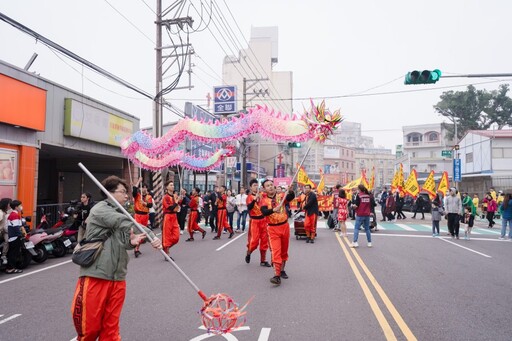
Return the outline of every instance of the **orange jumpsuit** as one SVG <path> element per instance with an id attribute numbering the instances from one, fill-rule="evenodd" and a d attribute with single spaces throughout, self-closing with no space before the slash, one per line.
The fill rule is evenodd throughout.
<path id="1" fill-rule="evenodd" d="M 304 227 L 306 234 L 307 238 L 314 239 L 316 235 L 316 229 L 318 217 L 317 213 L 308 214 L 307 209 L 308 211 L 308 206 L 312 204 L 308 202 L 314 200 L 316 201 L 318 199 L 313 196 L 311 196 L 311 191 L 309 194 L 305 196 L 302 208 L 305 212 Z M 315 206 L 318 206 L 317 202 Z"/>
<path id="2" fill-rule="evenodd" d="M 134 207 L 135 215 L 134 213 L 134 218 L 137 222 L 145 227 L 149 226 L 148 225 L 149 219 L 149 210 L 153 205 L 153 200 L 151 195 L 147 194 L 143 197 L 137 187 L 133 187 Z"/>
<path id="3" fill-rule="evenodd" d="M 217 210 L 218 208 L 217 217 L 217 226 L 218 228 L 217 235 L 220 239 L 221 234 L 225 227 L 230 233 L 230 234 L 234 232 L 233 231 L 228 222 L 227 215 L 226 203 L 227 201 L 227 195 L 225 194 L 220 195 L 219 193 L 217 200 Z"/>
<path id="4" fill-rule="evenodd" d="M 248 208 L 250 220 L 248 235 L 248 242 L 247 246 L 248 254 L 252 253 L 259 245 L 260 253 L 260 262 L 266 262 L 266 252 L 268 249 L 268 244 L 267 221 L 263 215 L 260 207 L 255 198 L 255 194 L 251 193 L 247 196 L 246 203 Z"/>
<path id="5" fill-rule="evenodd" d="M 165 252 L 168 253 L 170 247 L 171 247 L 179 242 L 180 232 L 179 226 L 177 218 L 177 213 L 179 209 L 180 204 L 175 197 L 170 195 L 166 193 L 163 198 L 162 205 L 163 203 L 163 208 L 164 216 L 162 234 L 162 244 Z"/>
<path id="6" fill-rule="evenodd" d="M 189 205 L 191 211 L 190 212 L 188 224 L 188 231 L 191 239 L 193 239 L 193 235 L 194 231 L 198 230 L 202 233 L 206 232 L 198 226 L 198 217 L 199 213 L 198 209 L 199 205 L 199 196 L 195 195 L 196 196 L 192 196 Z"/>
<path id="7" fill-rule="evenodd" d="M 288 216 L 285 207 L 285 203 L 291 201 L 295 196 L 293 192 L 289 192 L 286 198 L 284 193 L 277 193 L 272 197 L 267 196 L 261 200 L 261 210 L 267 221 L 268 225 L 267 229 L 268 233 L 272 258 L 275 273 L 276 277 L 281 275 L 281 270 L 288 259 L 288 252 L 290 233 L 290 228 L 288 222 Z M 273 212 L 273 209 L 278 206 L 283 199 L 285 201 L 281 207 L 280 212 Z"/>

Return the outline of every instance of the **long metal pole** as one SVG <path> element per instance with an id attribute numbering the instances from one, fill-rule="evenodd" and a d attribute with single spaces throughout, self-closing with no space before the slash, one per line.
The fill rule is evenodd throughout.
<path id="1" fill-rule="evenodd" d="M 311 142 L 302 160 L 297 168 L 296 172 L 291 181 L 291 185 L 294 182 L 297 176 L 299 171 L 303 164 L 312 146 L 313 142 Z"/>
<path id="2" fill-rule="evenodd" d="M 111 193 L 107 191 L 103 185 L 98 181 L 82 163 L 78 163 L 78 165 L 100 189 L 117 207 L 119 210 L 129 218 L 140 232 L 146 235 L 147 239 L 151 242 L 154 240 L 149 233 L 146 232 L 139 223 L 138 224 L 135 220 L 117 200 L 113 197 Z M 195 290 L 203 300 L 207 300 L 206 296 L 198 287 L 181 269 L 165 252 L 163 249 L 159 249 L 160 252 L 165 258 Z"/>

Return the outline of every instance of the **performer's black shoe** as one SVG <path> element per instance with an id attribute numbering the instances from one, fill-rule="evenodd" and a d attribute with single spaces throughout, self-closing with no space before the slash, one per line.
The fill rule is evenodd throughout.
<path id="1" fill-rule="evenodd" d="M 234 233 L 235 232 L 231 232 L 229 235 L 228 239 L 231 239 L 233 237 Z"/>
<path id="2" fill-rule="evenodd" d="M 193 241 L 194 241 L 194 238 L 188 238 L 186 241 L 186 242 Z"/>
<path id="3" fill-rule="evenodd" d="M 308 236 L 306 239 L 306 243 L 310 243 L 310 239 Z"/>
<path id="4" fill-rule="evenodd" d="M 221 238 L 218 236 L 216 236 L 212 239 L 214 240 L 218 240 Z"/>
<path id="5" fill-rule="evenodd" d="M 251 259 L 251 255 L 249 254 L 248 253 L 245 257 L 245 262 L 249 264 Z"/>
<path id="6" fill-rule="evenodd" d="M 271 267 L 271 265 L 266 261 L 264 262 L 260 262 L 260 266 L 267 267 Z"/>
<path id="7" fill-rule="evenodd" d="M 285 271 L 281 271 L 281 278 L 286 279 L 288 279 L 289 278 Z"/>
<path id="8" fill-rule="evenodd" d="M 134 252 L 135 258 L 138 258 L 139 255 L 141 255 L 141 252 L 137 250 Z"/>
<path id="9" fill-rule="evenodd" d="M 202 239 L 204 239 L 207 233 L 208 232 L 204 231 L 202 233 Z"/>
<path id="10" fill-rule="evenodd" d="M 279 276 L 275 276 L 271 278 L 270 281 L 272 283 L 276 285 L 280 285 L 281 283 L 281 278 Z"/>
<path id="11" fill-rule="evenodd" d="M 314 239 L 310 239 L 310 243 L 313 244 L 315 242 Z"/>

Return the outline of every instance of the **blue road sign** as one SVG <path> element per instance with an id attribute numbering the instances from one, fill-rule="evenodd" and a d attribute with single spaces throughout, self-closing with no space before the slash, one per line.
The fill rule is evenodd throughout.
<path id="1" fill-rule="evenodd" d="M 454 182 L 461 182 L 461 159 L 454 159 L 453 162 L 453 176 Z"/>
<path id="2" fill-rule="evenodd" d="M 236 99 L 236 86 L 215 86 L 214 89 L 214 107 L 213 114 L 231 114 L 237 112 Z"/>

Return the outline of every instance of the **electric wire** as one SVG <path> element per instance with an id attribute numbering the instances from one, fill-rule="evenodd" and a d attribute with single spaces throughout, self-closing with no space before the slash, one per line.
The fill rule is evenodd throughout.
<path id="1" fill-rule="evenodd" d="M 107 0 L 104 0 L 109 6 L 123 18 L 133 27 L 147 39 L 154 45 L 157 44 L 148 36 L 137 26 L 131 21 L 115 7 Z"/>

